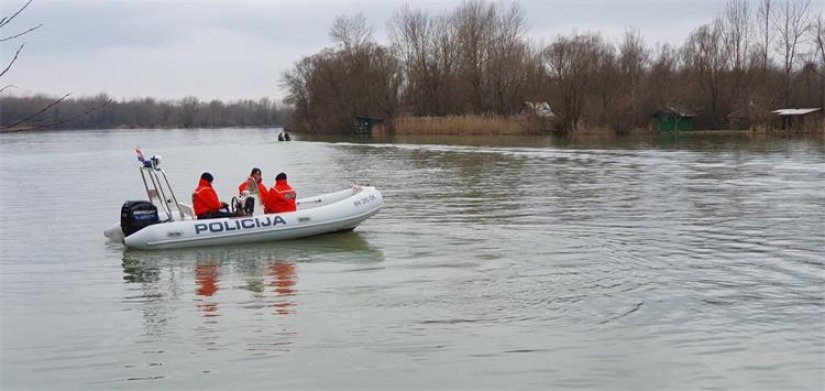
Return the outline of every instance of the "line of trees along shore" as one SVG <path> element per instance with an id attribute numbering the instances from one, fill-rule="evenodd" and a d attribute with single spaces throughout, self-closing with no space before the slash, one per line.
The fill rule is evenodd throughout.
<path id="1" fill-rule="evenodd" d="M 264 98 L 257 100 L 241 100 L 225 102 L 219 100 L 201 101 L 194 97 L 186 97 L 180 100 L 158 100 L 151 98 L 115 101 L 105 94 L 90 97 L 72 98 L 65 97 L 59 99 L 43 95 L 22 97 L 10 96 L 0 97 L 0 128 L 14 129 L 17 122 L 17 130 L 34 129 L 100 129 L 123 128 L 201 128 L 224 127 L 265 127 L 278 126 L 284 123 L 288 114 L 288 107 L 280 107 L 270 99 Z"/>
<path id="2" fill-rule="evenodd" d="M 528 21 L 520 5 L 476 1 L 466 1 L 452 10 L 438 15 L 404 5 L 388 23 L 390 45 L 378 45 L 372 38 L 372 29 L 362 14 L 338 17 L 329 30 L 334 46 L 298 60 L 281 78 L 293 111 L 288 125 L 296 131 L 349 132 L 357 130 L 356 117 L 381 118 L 391 129 L 395 118 L 407 116 L 512 116 L 521 113 L 525 101 L 548 101 L 556 115 L 552 130 L 562 133 L 591 129 L 607 130 L 620 134 L 648 126 L 653 111 L 670 106 L 696 112 L 696 127 L 711 129 L 727 128 L 727 115 L 734 111 L 765 112 L 776 108 L 825 106 L 825 24 L 821 11 L 816 11 L 809 0 L 730 0 L 724 3 L 716 19 L 695 29 L 680 48 L 667 44 L 648 45 L 638 31 L 631 28 L 615 43 L 594 32 L 562 34 L 548 44 L 532 42 L 526 38 Z M 661 15 L 670 20 L 675 15 Z"/>

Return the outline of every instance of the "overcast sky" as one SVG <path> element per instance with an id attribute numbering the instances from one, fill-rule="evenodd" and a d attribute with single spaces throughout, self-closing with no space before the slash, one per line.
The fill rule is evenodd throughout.
<path id="1" fill-rule="evenodd" d="M 457 0 L 313 1 L 238 0 L 180 1 L 144 0 L 36 0 L 0 33 L 4 37 L 41 23 L 42 28 L 10 43 L 4 41 L 2 68 L 6 66 L 20 42 L 26 44 L 21 56 L 0 83 L 15 85 L 14 94 L 46 93 L 52 95 L 71 93 L 76 97 L 104 92 L 117 100 L 149 96 L 164 99 L 178 99 L 192 94 L 203 100 L 217 99 L 228 100 L 267 97 L 278 100 L 285 94 L 279 86 L 280 75 L 299 59 L 332 45 L 327 33 L 334 17 L 362 12 L 375 29 L 375 39 L 386 44 L 386 24 L 405 2 L 436 15 L 456 8 L 462 2 Z M 650 45 L 660 42 L 681 45 L 692 29 L 713 20 L 723 6 L 723 0 L 523 0 L 516 2 L 524 9 L 530 27 L 527 37 L 536 42 L 550 42 L 561 33 L 596 31 L 609 39 L 619 39 L 627 27 L 637 28 Z M 9 16 L 25 3 L 21 0 L 1 0 L 2 16 Z"/>

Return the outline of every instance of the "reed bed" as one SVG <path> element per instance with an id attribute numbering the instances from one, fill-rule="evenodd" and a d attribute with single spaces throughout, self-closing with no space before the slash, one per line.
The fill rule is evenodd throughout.
<path id="1" fill-rule="evenodd" d="M 531 133 L 528 127 L 521 121 L 515 117 L 493 116 L 464 115 L 464 116 L 429 117 L 402 117 L 395 120 L 395 134 L 400 135 L 524 135 Z"/>

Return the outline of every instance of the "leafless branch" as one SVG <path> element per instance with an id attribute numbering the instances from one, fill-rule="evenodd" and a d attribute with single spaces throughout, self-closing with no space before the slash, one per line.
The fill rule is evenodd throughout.
<path id="1" fill-rule="evenodd" d="M 38 29 L 44 25 L 42 23 L 25 31 L 12 36 L 1 38 L 0 37 L 0 42 L 3 42 L 11 40 L 17 38 L 37 29 Z"/>
<path id="2" fill-rule="evenodd" d="M 5 90 L 9 88 L 18 88 L 14 85 L 9 84 L 9 85 L 4 86 L 1 88 L 0 89 L 0 93 L 1 93 Z"/>
<path id="3" fill-rule="evenodd" d="M 75 120 L 85 116 L 97 110 L 101 109 L 109 104 L 114 100 L 108 99 L 101 104 L 90 108 L 89 108 L 84 112 L 72 117 L 68 118 L 58 118 L 51 121 L 33 124 L 31 130 L 38 130 L 52 128 Z"/>
<path id="4" fill-rule="evenodd" d="M 7 66 L 1 73 L 0 71 L 0 77 L 1 77 L 6 74 L 13 64 L 17 59 L 19 54 L 23 48 L 25 44 L 21 44 L 20 46 L 15 53 L 12 59 Z"/>
<path id="5" fill-rule="evenodd" d="M 5 130 L 13 128 L 19 125 L 23 124 L 32 119 L 44 113 L 64 100 L 71 95 L 67 93 L 62 97 L 54 101 L 48 105 L 33 114 L 27 117 L 17 121 L 9 125 L 4 127 L 0 127 L 0 130 Z"/>
<path id="6" fill-rule="evenodd" d="M 0 28 L 1 28 L 9 23 L 25 9 L 34 0 L 29 0 L 27 3 L 22 6 L 19 10 L 9 17 L 3 17 L 0 21 Z"/>

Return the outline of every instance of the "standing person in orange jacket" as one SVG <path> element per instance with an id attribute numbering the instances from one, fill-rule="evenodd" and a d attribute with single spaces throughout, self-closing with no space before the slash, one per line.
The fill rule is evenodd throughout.
<path id="1" fill-rule="evenodd" d="M 213 177 L 209 172 L 204 172 L 200 178 L 198 186 L 192 194 L 193 209 L 198 219 L 204 219 L 228 217 L 234 216 L 227 210 L 228 205 L 221 202 L 212 186 Z"/>
<path id="2" fill-rule="evenodd" d="M 249 193 L 254 193 L 255 188 L 250 188 L 250 184 L 253 183 L 257 184 L 257 190 L 259 197 L 259 201 L 266 212 L 265 208 L 268 191 L 262 180 L 262 172 L 258 167 L 252 169 L 249 177 L 243 182 L 238 187 L 240 195 L 244 195 L 245 190 Z M 244 210 L 252 211 L 254 208 L 251 199 L 246 198 L 245 203 Z M 245 214 L 251 215 L 253 212 L 245 212 Z"/>
<path id="3" fill-rule="evenodd" d="M 262 180 L 262 171 L 258 168 L 253 168 L 249 177 L 245 181 L 240 184 L 238 188 L 241 195 L 247 190 L 251 192 L 254 190 L 252 189 L 248 189 L 248 185 L 250 181 L 252 181 L 257 184 L 259 195 L 264 199 L 267 193 L 267 189 Z"/>
<path id="4" fill-rule="evenodd" d="M 297 194 L 287 181 L 287 175 L 284 173 L 279 173 L 276 177 L 276 184 L 269 190 L 265 205 L 266 213 L 275 213 L 295 211 L 297 208 L 296 204 Z"/>

